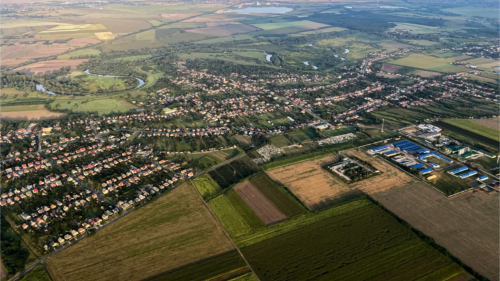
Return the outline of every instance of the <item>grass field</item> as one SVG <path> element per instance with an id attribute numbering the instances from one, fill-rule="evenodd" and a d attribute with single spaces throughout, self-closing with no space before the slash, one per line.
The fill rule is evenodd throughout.
<path id="1" fill-rule="evenodd" d="M 149 54 L 145 55 L 143 55 L 129 56 L 116 58 L 113 60 L 122 61 L 131 61 L 142 60 L 150 58 L 152 56 Z"/>
<path id="2" fill-rule="evenodd" d="M 99 50 L 95 49 L 81 49 L 83 50 L 79 50 L 67 53 L 67 54 L 60 55 L 56 58 L 60 60 L 65 60 L 77 58 L 80 56 L 97 56 L 101 54 L 101 53 Z"/>
<path id="3" fill-rule="evenodd" d="M 412 67 L 431 70 L 436 68 L 450 65 L 450 63 L 456 61 L 451 58 L 439 58 L 424 54 L 412 54 L 407 57 L 395 60 L 390 62 L 393 64 L 404 66 Z"/>
<path id="4" fill-rule="evenodd" d="M 304 141 L 314 139 L 318 136 L 313 128 L 308 128 L 304 130 L 294 131 L 289 133 L 289 137 L 295 142 L 297 143 L 301 143 Z"/>
<path id="5" fill-rule="evenodd" d="M 196 187 L 204 199 L 205 199 L 216 193 L 220 191 L 221 189 L 217 183 L 211 178 L 209 174 L 205 174 L 201 176 L 194 179 L 193 182 L 194 182 Z"/>
<path id="6" fill-rule="evenodd" d="M 87 98 L 73 99 L 66 98 L 56 99 L 56 101 L 51 104 L 51 109 L 66 109 L 71 110 L 74 112 L 97 112 L 100 114 L 104 114 L 114 112 L 125 112 L 131 109 L 137 108 L 135 106 L 123 100 L 114 98 L 99 98 L 85 97 Z"/>
<path id="7" fill-rule="evenodd" d="M 466 129 L 451 124 L 443 121 L 439 121 L 434 124 L 439 126 L 443 129 L 444 133 L 458 139 L 458 140 L 465 141 L 472 144 L 478 143 L 482 145 L 485 145 L 491 148 L 497 152 L 498 150 L 498 140 L 493 139 Z M 495 131 L 491 129 L 487 130 Z M 477 125 L 480 126 L 482 125 Z"/>
<path id="8" fill-rule="evenodd" d="M 261 280 L 304 280 L 308 279 L 337 280 L 445 280 L 459 276 L 470 277 L 461 267 L 418 238 L 414 233 L 400 224 L 392 217 L 377 206 L 369 202 L 362 204 L 354 202 L 358 206 L 344 206 L 351 209 L 341 215 L 334 214 L 322 220 L 246 247 L 241 249 L 247 259 Z"/>
<path id="9" fill-rule="evenodd" d="M 152 278 L 149 280 L 160 281 L 197 281 L 212 280 L 212 279 L 237 270 L 246 268 L 249 270 L 246 264 L 237 251 L 231 251 L 184 267 L 164 274 L 156 278 Z"/>
<path id="10" fill-rule="evenodd" d="M 469 119 L 444 119 L 443 121 L 447 123 L 452 125 L 477 134 L 500 142 L 499 129 L 495 129 L 479 124 Z"/>
<path id="11" fill-rule="evenodd" d="M 251 24 L 251 25 L 261 29 L 266 30 L 276 29 L 290 27 L 299 27 L 308 26 L 316 28 L 314 29 L 325 27 L 329 26 L 328 25 L 320 24 L 310 21 L 306 20 L 303 20 L 299 21 L 279 22 L 267 23 L 263 23 Z"/>
<path id="12" fill-rule="evenodd" d="M 275 146 L 279 148 L 291 145 L 293 144 L 288 138 L 282 135 L 277 135 L 270 138 L 270 143 Z"/>
<path id="13" fill-rule="evenodd" d="M 51 257 L 46 262 L 47 268 L 56 281 L 63 280 L 67 281 L 87 279 L 96 280 L 137 280 L 158 275 L 165 272 L 229 251 L 233 248 L 227 237 L 223 233 L 196 193 L 195 187 L 187 182 L 176 189 L 112 224 L 102 229 L 94 235 Z"/>
<path id="14" fill-rule="evenodd" d="M 0 114 L 1 118 L 10 119 L 23 119 L 27 120 L 36 119 L 44 119 L 58 117 L 64 115 L 63 113 L 52 112 L 46 109 L 44 105 L 38 104 L 33 105 L 26 105 L 4 106 L 0 107 Z"/>
<path id="15" fill-rule="evenodd" d="M 498 239 L 499 233 L 499 194 L 489 195 L 481 192 L 467 193 L 451 198 L 445 198 L 439 193 L 423 183 L 416 183 L 411 185 L 395 188 L 372 195 L 378 202 L 414 227 L 432 238 L 440 245 L 444 247 L 456 257 L 469 266 L 491 280 L 497 280 L 499 271 L 499 243 Z"/>
<path id="16" fill-rule="evenodd" d="M 269 200 L 288 218 L 290 218 L 304 213 L 305 209 L 298 203 L 294 197 L 287 193 L 287 192 L 284 188 L 279 186 L 274 182 L 264 173 L 260 173 L 250 178 L 250 182 L 260 190 L 265 196 Z"/>
<path id="17" fill-rule="evenodd" d="M 229 190 L 229 191 L 213 199 L 208 203 L 210 207 L 214 212 L 228 233 L 234 238 L 251 232 L 257 229 L 265 227 L 264 223 L 262 221 L 250 208 L 234 190 Z"/>
<path id="18" fill-rule="evenodd" d="M 27 281 L 52 281 L 44 266 L 42 265 L 38 265 L 35 267 L 22 277 L 18 280 Z"/>

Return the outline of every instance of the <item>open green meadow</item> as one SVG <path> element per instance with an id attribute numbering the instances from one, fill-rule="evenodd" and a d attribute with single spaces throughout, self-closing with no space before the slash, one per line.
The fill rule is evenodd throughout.
<path id="1" fill-rule="evenodd" d="M 418 68 L 432 70 L 436 70 L 440 67 L 444 67 L 450 65 L 450 63 L 456 61 L 451 58 L 440 58 L 424 54 L 412 54 L 407 57 L 391 61 L 392 64 L 398 65 Z"/>
<path id="2" fill-rule="evenodd" d="M 209 201 L 208 203 L 213 212 L 216 214 L 219 220 L 229 234 L 234 238 L 250 233 L 260 228 L 264 228 L 266 226 L 262 221 L 236 192 L 232 189 L 227 192 Z"/>
<path id="3" fill-rule="evenodd" d="M 342 215 L 334 211 L 326 210 L 331 215 L 319 220 L 281 234 L 241 248 L 245 256 L 261 280 L 301 280 L 322 278 L 326 280 L 445 280 L 459 276 L 463 278 L 470 277 L 460 266 L 424 242 L 410 230 L 399 223 L 391 216 L 368 200 L 364 199 L 333 208 L 344 208 Z"/>
<path id="4" fill-rule="evenodd" d="M 293 144 L 286 136 L 282 135 L 278 135 L 270 138 L 269 140 L 271 144 L 279 148 L 291 145 Z"/>

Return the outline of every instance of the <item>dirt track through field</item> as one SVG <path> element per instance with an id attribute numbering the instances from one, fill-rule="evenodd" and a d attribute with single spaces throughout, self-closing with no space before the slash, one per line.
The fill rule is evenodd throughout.
<path id="1" fill-rule="evenodd" d="M 234 188 L 235 190 L 248 205 L 263 222 L 268 225 L 281 221 L 285 220 L 288 218 L 271 202 L 249 181 L 245 181 Z"/>
<path id="2" fill-rule="evenodd" d="M 451 198 L 447 198 L 423 183 L 416 183 L 405 186 L 394 188 L 371 195 L 375 199 L 388 209 L 417 229 L 434 239 L 440 245 L 444 247 L 463 262 L 491 280 L 499 280 L 499 194 L 488 195 L 482 192 L 467 193 Z"/>

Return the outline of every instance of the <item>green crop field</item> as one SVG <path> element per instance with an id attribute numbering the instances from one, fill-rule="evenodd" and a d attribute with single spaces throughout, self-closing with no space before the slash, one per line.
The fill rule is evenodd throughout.
<path id="1" fill-rule="evenodd" d="M 205 174 L 199 177 L 198 177 L 193 180 L 194 182 L 196 187 L 204 199 L 220 191 L 221 189 L 217 183 L 207 174 Z"/>
<path id="2" fill-rule="evenodd" d="M 240 248 L 244 255 L 261 280 L 304 280 L 308 279 L 337 280 L 446 280 L 457 276 L 470 277 L 460 266 L 424 242 L 420 238 L 407 228 L 398 223 L 395 219 L 377 206 L 363 198 L 366 203 L 353 202 L 359 206 L 352 208 L 341 216 L 335 214 L 322 220 L 246 247 Z"/>
<path id="3" fill-rule="evenodd" d="M 312 128 L 308 128 L 304 130 L 294 131 L 289 133 L 290 138 L 294 141 L 298 143 L 300 143 L 307 140 L 315 139 L 317 136 L 317 135 L 316 131 Z"/>
<path id="4" fill-rule="evenodd" d="M 419 68 L 424 69 L 435 69 L 439 67 L 449 66 L 451 62 L 456 61 L 451 58 L 441 58 L 428 55 L 424 54 L 412 54 L 410 56 L 392 61 L 390 62 L 393 64 L 404 66 Z"/>
<path id="5" fill-rule="evenodd" d="M 258 168 L 253 160 L 245 157 L 234 161 L 209 172 L 209 174 L 216 183 L 223 189 L 225 189 L 245 178 L 257 172 Z"/>
<path id="6" fill-rule="evenodd" d="M 193 264 L 179 269 L 167 272 L 156 278 L 148 279 L 151 281 L 199 281 L 210 280 L 217 277 L 242 268 L 248 268 L 246 264 L 237 251 L 231 251 Z"/>
<path id="7" fill-rule="evenodd" d="M 43 265 L 38 265 L 21 278 L 18 280 L 27 281 L 52 281 L 52 280 Z"/>
<path id="8" fill-rule="evenodd" d="M 497 141 L 500 141 L 499 130 L 496 130 L 480 124 L 476 123 L 471 120 L 467 119 L 444 119 L 443 121 L 447 123 L 452 125 L 477 134 Z"/>
<path id="9" fill-rule="evenodd" d="M 270 142 L 273 146 L 274 145 L 279 148 L 291 145 L 293 144 L 288 138 L 282 135 L 278 135 L 270 138 Z"/>
<path id="10" fill-rule="evenodd" d="M 101 54 L 101 53 L 99 50 L 95 49 L 81 49 L 83 50 L 79 50 L 67 53 L 67 54 L 60 55 L 56 58 L 58 59 L 61 60 L 66 60 L 70 59 L 77 58 L 80 56 L 97 56 Z"/>
<path id="11" fill-rule="evenodd" d="M 113 60 L 128 61 L 133 61 L 147 59 L 151 57 L 151 55 L 149 54 L 145 55 L 128 56 L 124 57 L 116 58 Z"/>
<path id="12" fill-rule="evenodd" d="M 234 190 L 231 190 L 213 199 L 208 203 L 210 207 L 214 212 L 228 233 L 234 238 L 251 232 L 257 229 L 265 227 L 264 223 L 262 221 L 250 208 Z"/>
<path id="13" fill-rule="evenodd" d="M 273 181 L 264 173 L 260 173 L 250 178 L 250 182 L 260 190 L 264 194 L 266 198 L 270 200 L 287 218 L 290 218 L 299 215 L 305 212 L 305 208 L 300 205 L 300 203 L 282 187 L 279 186 Z"/>

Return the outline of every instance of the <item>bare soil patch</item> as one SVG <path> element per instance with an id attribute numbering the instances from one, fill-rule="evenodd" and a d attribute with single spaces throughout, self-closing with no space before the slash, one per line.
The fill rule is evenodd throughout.
<path id="1" fill-rule="evenodd" d="M 15 71 L 21 71 L 30 74 L 34 74 L 52 72 L 60 69 L 63 67 L 71 67 L 69 68 L 74 69 L 79 65 L 84 62 L 88 61 L 88 59 L 76 59 L 72 60 L 56 60 L 42 61 L 30 64 L 20 67 L 16 68 Z"/>
<path id="2" fill-rule="evenodd" d="M 5 107 L 0 108 L 0 116 L 2 119 L 19 120 L 30 120 L 47 119 L 59 117 L 64 115 L 66 115 L 62 113 L 52 112 L 48 110 L 42 105 L 38 105 L 37 110 L 22 110 L 27 106 L 9 106 L 9 112 L 4 111 Z M 14 110 L 17 108 L 21 111 L 11 111 L 13 108 Z"/>
<path id="3" fill-rule="evenodd" d="M 384 63 L 382 68 L 381 70 L 385 72 L 394 73 L 395 73 L 400 69 L 403 67 L 391 64 L 388 64 Z"/>
<path id="4" fill-rule="evenodd" d="M 267 225 L 273 224 L 287 219 L 287 217 L 270 201 L 249 181 L 246 181 L 233 188 L 262 221 Z"/>
<path id="5" fill-rule="evenodd" d="M 500 117 L 496 117 L 498 118 L 480 119 L 473 119 L 472 121 L 474 122 L 482 125 L 493 129 L 498 130 L 500 129 Z"/>
<path id="6" fill-rule="evenodd" d="M 423 183 L 419 182 L 410 185 L 399 187 L 373 194 L 372 197 L 378 201 L 388 209 L 420 231 L 433 238 L 439 244 L 444 247 L 463 262 L 491 280 L 499 280 L 499 194 L 488 195 L 482 192 L 467 193 L 449 199 Z"/>
<path id="7" fill-rule="evenodd" d="M 247 25 L 243 24 L 228 24 L 230 25 L 216 26 L 201 28 L 192 29 L 186 30 L 189 32 L 207 35 L 216 36 L 228 36 L 236 34 L 242 34 L 258 30 L 258 29 L 252 26 Z"/>

